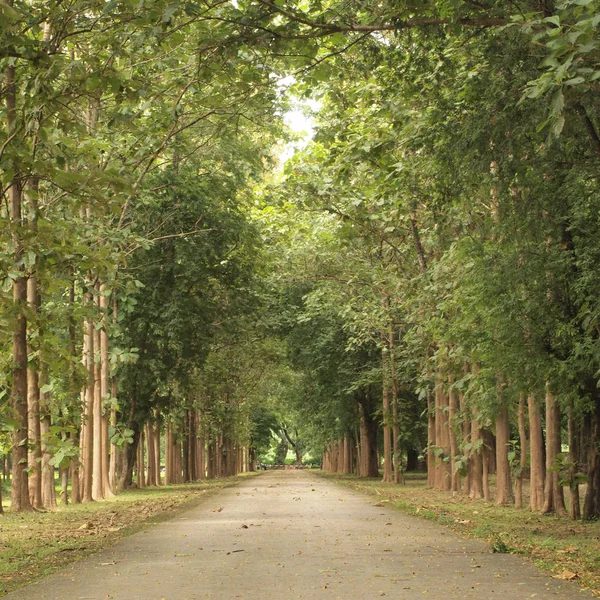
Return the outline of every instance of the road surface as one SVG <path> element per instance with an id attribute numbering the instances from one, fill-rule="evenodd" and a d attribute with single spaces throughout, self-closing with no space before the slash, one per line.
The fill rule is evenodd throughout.
<path id="1" fill-rule="evenodd" d="M 554 579 L 525 560 L 515 556 L 490 553 L 487 543 L 462 539 L 440 526 L 387 508 L 374 506 L 374 499 L 333 484 L 305 471 L 272 471 L 250 479 L 233 488 L 227 488 L 195 508 L 129 538 L 39 582 L 5 596 L 5 600 L 205 600 L 379 599 L 385 597 L 396 600 L 488 600 L 495 597 L 504 600 L 581 600 L 593 597 L 572 583 Z"/>

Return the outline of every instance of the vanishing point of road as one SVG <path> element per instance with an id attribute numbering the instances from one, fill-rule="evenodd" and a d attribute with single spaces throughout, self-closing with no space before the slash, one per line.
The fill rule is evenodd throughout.
<path id="1" fill-rule="evenodd" d="M 236 487 L 226 489 L 192 509 L 126 539 L 39 582 L 5 596 L 5 600 L 213 600 L 372 599 L 386 597 L 396 600 L 488 600 L 493 597 L 502 600 L 569 600 L 593 598 L 572 583 L 554 579 L 522 558 L 505 554 L 492 554 L 484 542 L 462 539 L 440 526 L 375 504 L 372 499 L 303 471 L 273 471 L 248 479 Z"/>

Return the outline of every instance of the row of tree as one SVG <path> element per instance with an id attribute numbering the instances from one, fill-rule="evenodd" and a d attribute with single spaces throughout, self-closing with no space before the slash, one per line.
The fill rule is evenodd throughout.
<path id="1" fill-rule="evenodd" d="M 600 516 L 599 324 L 597 258 L 599 128 L 597 94 L 599 1 L 529 1 L 505 6 L 491 1 L 371 2 L 144 2 L 88 0 L 46 2 L 5 0 L 0 6 L 3 131 L 0 145 L 3 203 L 0 213 L 2 284 L 0 296 L 0 394 L 5 451 L 11 453 L 11 505 L 14 510 L 51 503 L 52 475 L 58 466 L 81 500 L 99 499 L 132 482 L 158 484 L 163 442 L 169 481 L 236 472 L 269 443 L 270 431 L 298 429 L 284 441 L 325 452 L 325 466 L 376 476 L 381 452 L 386 481 L 401 481 L 404 464 L 425 453 L 431 485 L 490 498 L 489 473 L 496 472 L 496 501 L 522 503 L 522 479 L 530 471 L 532 508 L 562 512 L 562 487 L 570 488 L 569 512 L 577 518 L 579 484 L 586 482 L 583 517 Z M 256 192 L 257 184 L 271 168 L 284 98 L 280 75 L 294 74 L 294 93 L 321 100 L 320 126 L 314 142 L 287 167 L 284 182 Z M 276 405 L 285 399 L 293 424 L 283 422 Z"/>
<path id="2" fill-rule="evenodd" d="M 318 94 L 322 104 L 315 141 L 287 167 L 283 188 L 272 192 L 277 219 L 267 213 L 264 220 L 288 224 L 287 232 L 272 224 L 272 235 L 287 252 L 281 262 L 289 267 L 277 279 L 288 307 L 295 302 L 295 321 L 286 325 L 293 363 L 309 372 L 315 401 L 305 400 L 306 415 L 319 420 L 326 468 L 376 476 L 378 423 L 385 481 L 401 481 L 404 462 L 418 450 L 427 462 L 429 484 L 439 489 L 463 491 L 476 498 L 493 498 L 489 475 L 496 474 L 495 501 L 523 506 L 523 479 L 530 480 L 530 508 L 590 519 L 600 517 L 600 396 L 598 389 L 600 350 L 597 259 L 600 204 L 597 173 L 599 152 L 597 31 L 600 15 L 597 2 L 522 2 L 519 11 L 492 3 L 442 2 L 421 9 L 406 2 L 404 18 L 387 20 L 398 7 L 379 3 L 368 23 L 361 13 L 335 21 L 304 15 L 304 26 L 322 31 L 353 32 L 356 44 L 327 61 L 326 73 L 298 83 L 298 93 Z M 584 482 L 585 498 L 578 496 Z"/>
<path id="3" fill-rule="evenodd" d="M 255 303 L 253 253 L 258 235 L 241 208 L 247 202 L 253 185 L 274 160 L 271 145 L 280 126 L 276 110 L 284 101 L 273 84 L 277 59 L 257 44 L 255 52 L 246 44 L 237 22 L 243 13 L 235 7 L 206 2 L 181 4 L 160 1 L 145 3 L 96 0 L 61 1 L 5 0 L 0 5 L 0 64 L 3 131 L 0 135 L 1 194 L 4 200 L 0 209 L 0 418 L 3 454 L 11 465 L 11 509 L 17 511 L 54 504 L 54 471 L 60 467 L 65 491 L 70 484 L 72 501 L 99 500 L 130 484 L 137 456 L 138 483 L 157 480 L 159 436 L 166 437 L 167 480 L 194 479 L 206 473 L 229 474 L 241 468 L 241 448 L 250 446 L 247 406 L 240 406 L 239 380 L 223 396 L 209 387 L 216 384 L 202 369 L 221 368 L 228 345 L 252 346 L 242 335 L 228 337 L 236 322 L 253 312 Z M 196 439 L 198 430 L 206 433 L 207 467 Z"/>

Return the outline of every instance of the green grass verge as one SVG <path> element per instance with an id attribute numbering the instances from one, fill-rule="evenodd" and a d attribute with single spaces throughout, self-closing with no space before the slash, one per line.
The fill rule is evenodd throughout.
<path id="1" fill-rule="evenodd" d="M 256 475 L 249 472 L 240 476 L 196 483 L 131 490 L 106 501 L 60 507 L 47 512 L 9 513 L 0 516 L 0 597 L 19 587 L 33 582 L 50 574 L 66 564 L 79 560 L 157 522 L 169 518 L 206 500 L 219 490 L 236 485 L 245 478 Z"/>
<path id="2" fill-rule="evenodd" d="M 511 506 L 500 506 L 481 500 L 474 500 L 462 495 L 434 490 L 427 487 L 425 475 L 409 473 L 405 485 L 383 483 L 378 479 L 359 479 L 352 475 L 332 474 L 320 471 L 319 476 L 372 496 L 379 502 L 408 514 L 431 520 L 449 528 L 463 536 L 486 540 L 490 545 L 490 551 L 518 554 L 529 558 L 556 577 L 576 580 L 581 586 L 600 596 L 600 522 L 583 523 L 552 515 L 543 515 L 526 510 L 518 510 Z"/>

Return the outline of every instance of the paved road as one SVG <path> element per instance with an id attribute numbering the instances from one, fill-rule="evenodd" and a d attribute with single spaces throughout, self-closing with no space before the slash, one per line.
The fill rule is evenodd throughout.
<path id="1" fill-rule="evenodd" d="M 373 500 L 301 471 L 281 471 L 262 474 L 207 500 L 204 504 L 126 540 L 42 581 L 5 596 L 5 600 L 202 600 L 211 600 L 373 599 L 385 596 L 398 600 L 500 599 L 505 600 L 569 600 L 593 598 L 573 584 L 556 580 L 516 556 L 490 553 L 486 543 L 463 540 L 434 524 L 373 505 Z"/>

